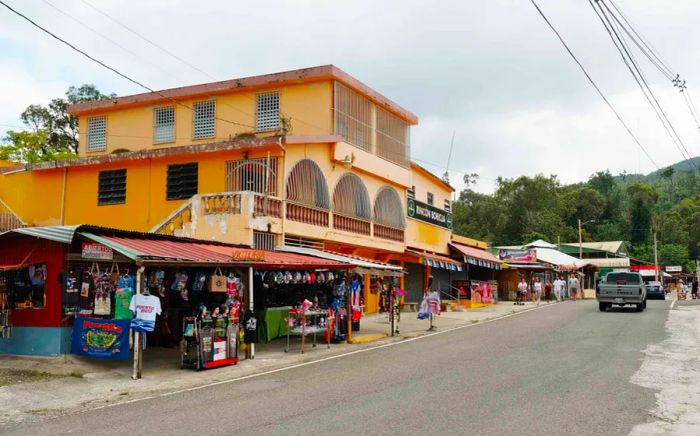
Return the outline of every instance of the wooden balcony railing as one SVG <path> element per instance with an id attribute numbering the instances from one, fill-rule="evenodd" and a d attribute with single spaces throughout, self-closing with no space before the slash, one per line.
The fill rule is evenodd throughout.
<path id="1" fill-rule="evenodd" d="M 404 229 L 397 228 L 386 226 L 380 224 L 374 223 L 373 227 L 374 229 L 374 237 L 399 242 L 404 242 L 405 238 L 405 233 Z"/>
<path id="2" fill-rule="evenodd" d="M 268 196 L 267 199 L 261 194 L 255 194 L 254 201 L 254 214 L 258 216 L 267 216 L 277 218 L 281 218 L 282 206 L 282 202 L 280 199 Z M 265 202 L 267 201 L 267 207 Z"/>
<path id="3" fill-rule="evenodd" d="M 219 194 L 209 194 L 201 195 L 201 202 L 202 212 L 204 215 L 223 214 L 241 214 L 241 199 L 242 197 L 240 193 L 221 193 Z"/>
<path id="4" fill-rule="evenodd" d="M 365 235 L 371 235 L 371 223 L 368 221 L 366 221 L 355 218 L 344 216 L 345 215 L 333 214 L 333 228 L 339 230 L 360 234 Z"/>
<path id="5" fill-rule="evenodd" d="M 155 229 L 151 232 L 166 235 L 175 235 L 177 230 L 182 230 L 185 225 L 192 222 L 193 214 L 192 203 L 189 201 L 179 208 L 169 217 Z"/>
<path id="6" fill-rule="evenodd" d="M 329 211 L 310 207 L 303 205 L 286 201 L 286 218 L 290 220 L 323 227 L 329 227 Z"/>

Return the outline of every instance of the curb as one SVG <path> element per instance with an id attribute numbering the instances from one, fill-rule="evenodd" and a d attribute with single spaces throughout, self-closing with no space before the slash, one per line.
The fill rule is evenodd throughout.
<path id="1" fill-rule="evenodd" d="M 373 342 L 384 338 L 388 336 L 387 334 L 369 334 L 365 335 L 354 335 L 347 343 L 354 344 L 363 344 Z"/>

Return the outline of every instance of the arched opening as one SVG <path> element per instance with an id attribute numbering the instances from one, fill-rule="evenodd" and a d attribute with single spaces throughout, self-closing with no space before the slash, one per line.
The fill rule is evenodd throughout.
<path id="1" fill-rule="evenodd" d="M 316 163 L 309 159 L 303 159 L 296 163 L 288 177 L 286 186 L 287 214 L 288 219 L 314 225 L 328 226 L 329 219 L 330 199 L 326 180 L 321 170 Z"/>
<path id="2" fill-rule="evenodd" d="M 352 173 L 346 173 L 339 180 L 334 190 L 333 199 L 333 227 L 340 230 L 369 235 L 370 234 L 371 206 L 368 192 L 364 184 L 358 176 Z"/>
<path id="3" fill-rule="evenodd" d="M 406 227 L 406 221 L 404 208 L 400 197 L 397 191 L 393 188 L 389 186 L 381 188 L 375 199 L 373 211 L 374 221 L 374 237 L 402 242 L 404 241 L 404 231 Z"/>

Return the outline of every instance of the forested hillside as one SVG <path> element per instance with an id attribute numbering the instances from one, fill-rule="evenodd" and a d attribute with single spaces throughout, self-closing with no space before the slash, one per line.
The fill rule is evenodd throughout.
<path id="1" fill-rule="evenodd" d="M 688 170 L 691 164 L 683 162 L 647 175 L 631 175 L 623 173 L 614 177 L 609 171 L 594 173 L 586 183 L 562 185 L 556 175 L 528 177 L 524 176 L 514 179 L 497 179 L 495 192 L 489 196 L 472 190 L 477 175 L 465 176 L 466 187 L 460 194 L 454 205 L 454 228 L 456 233 L 485 240 L 495 245 L 520 244 L 541 238 L 553 243 L 578 241 L 577 220 L 584 222 L 594 220 L 583 227 L 583 241 L 625 240 L 630 243 L 632 257 L 653 262 L 653 231 L 657 233 L 659 244 L 659 260 L 662 265 L 683 265 L 686 270 L 693 271 L 700 251 L 700 179 L 696 171 Z"/>

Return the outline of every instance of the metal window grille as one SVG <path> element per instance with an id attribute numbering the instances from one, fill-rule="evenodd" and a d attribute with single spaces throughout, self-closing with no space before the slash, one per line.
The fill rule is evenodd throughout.
<path id="1" fill-rule="evenodd" d="M 256 107 L 256 131 L 260 132 L 265 131 L 273 131 L 279 129 L 280 125 L 280 109 L 279 92 L 275 91 L 273 92 L 257 93 L 256 98 L 257 102 Z"/>
<path id="2" fill-rule="evenodd" d="M 371 216 L 371 209 L 369 197 L 366 187 L 358 176 L 352 173 L 347 173 L 341 177 L 337 184 L 333 196 L 333 212 L 350 217 L 366 220 L 370 220 Z"/>
<path id="3" fill-rule="evenodd" d="M 432 193 L 428 192 L 427 195 L 427 204 L 432 206 L 434 203 L 434 197 Z"/>
<path id="4" fill-rule="evenodd" d="M 169 106 L 165 107 L 158 107 L 154 109 L 154 143 L 157 144 L 172 142 L 175 140 L 175 106 Z"/>
<path id="5" fill-rule="evenodd" d="M 262 250 L 273 251 L 276 247 L 276 235 L 272 233 L 266 232 L 257 231 L 253 231 L 254 241 L 253 245 L 255 249 Z"/>
<path id="6" fill-rule="evenodd" d="M 125 203 L 126 197 L 126 187 L 127 169 L 118 169 L 120 170 L 100 171 L 99 173 L 98 192 L 98 205 L 104 205 L 121 204 Z"/>
<path id="7" fill-rule="evenodd" d="M 198 193 L 198 163 L 193 163 L 168 165 L 167 173 L 167 200 L 188 199 Z"/>
<path id="8" fill-rule="evenodd" d="M 227 161 L 226 184 L 227 192 L 250 191 L 273 196 L 277 196 L 277 189 L 278 159 L 276 158 L 261 158 L 232 161 Z"/>
<path id="9" fill-rule="evenodd" d="M 106 149 L 107 134 L 106 127 L 106 116 L 88 117 L 87 124 L 87 151 L 102 151 Z"/>
<path id="10" fill-rule="evenodd" d="M 322 250 L 324 249 L 324 243 L 322 240 L 318 240 L 309 238 L 305 238 L 300 236 L 289 235 L 285 235 L 284 240 L 284 244 L 285 246 L 306 248 L 310 248 Z"/>
<path id="11" fill-rule="evenodd" d="M 411 188 L 407 190 L 407 197 L 410 199 L 415 199 L 415 186 L 411 186 Z"/>
<path id="12" fill-rule="evenodd" d="M 206 101 L 195 102 L 193 106 L 194 111 L 193 116 L 193 138 L 211 138 L 215 136 L 215 122 L 216 100 L 208 100 Z"/>
<path id="13" fill-rule="evenodd" d="M 409 124 L 393 114 L 381 108 L 377 107 L 376 114 L 377 155 L 392 162 L 407 167 L 410 154 Z"/>
<path id="14" fill-rule="evenodd" d="M 348 88 L 338 82 L 334 82 L 334 133 L 338 134 L 344 137 L 347 142 L 363 150 L 369 151 L 371 147 L 372 121 L 372 104 L 368 99 L 361 95 L 352 91 Z"/>
<path id="15" fill-rule="evenodd" d="M 289 201 L 321 209 L 330 210 L 330 199 L 326 180 L 322 172 L 316 163 L 309 159 L 301 159 L 293 168 L 287 180 L 286 197 Z"/>
<path id="16" fill-rule="evenodd" d="M 451 204 L 450 200 L 446 200 L 448 199 L 444 200 L 444 210 L 449 213 L 451 213 Z"/>
<path id="17" fill-rule="evenodd" d="M 397 191 L 389 186 L 384 186 L 379 192 L 375 200 L 373 212 L 374 222 L 383 225 L 396 228 L 405 229 L 406 225 L 405 212 L 401 199 Z"/>

